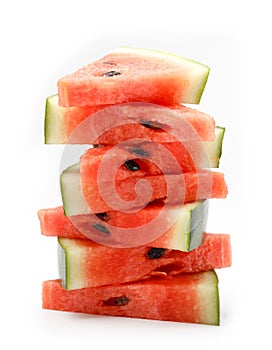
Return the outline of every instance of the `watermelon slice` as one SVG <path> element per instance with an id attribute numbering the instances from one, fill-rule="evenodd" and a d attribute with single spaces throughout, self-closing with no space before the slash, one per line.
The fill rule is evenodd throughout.
<path id="1" fill-rule="evenodd" d="M 100 213 L 114 210 L 119 211 L 126 211 L 146 206 L 150 202 L 157 199 L 165 199 L 167 204 L 182 204 L 198 200 L 212 198 L 225 198 L 227 195 L 227 186 L 224 179 L 224 174 L 219 172 L 204 171 L 184 173 L 183 175 L 166 175 L 168 174 L 149 176 L 138 176 L 136 171 L 127 170 L 128 176 L 123 176 L 123 172 L 119 173 L 121 177 L 115 176 L 115 169 L 107 168 L 107 171 L 101 171 L 102 168 L 96 169 L 83 164 L 80 169 L 78 163 L 64 170 L 60 177 L 62 198 L 65 211 L 68 216 L 72 215 L 94 213 Z M 130 167 L 135 163 L 129 163 Z"/>
<path id="2" fill-rule="evenodd" d="M 182 250 L 180 251 L 189 251 L 196 248 L 201 244 L 206 226 L 208 214 L 208 200 L 205 201 L 186 204 L 182 207 L 170 207 L 163 213 L 164 207 L 163 203 L 158 202 L 150 204 L 140 211 L 133 213 L 124 213 L 115 211 L 100 213 L 96 215 L 88 214 L 69 217 L 64 215 L 63 207 L 59 207 L 40 210 L 38 213 L 42 234 L 49 236 L 56 236 L 64 238 L 89 238 L 106 246 L 123 247 L 131 247 L 146 244 L 153 247 Z"/>
<path id="3" fill-rule="evenodd" d="M 60 276 L 63 287 L 69 290 L 113 284 L 119 284 L 147 278 L 150 276 L 172 276 L 183 273 L 199 272 L 228 267 L 231 265 L 231 254 L 230 239 L 228 235 L 224 234 L 206 234 L 201 246 L 190 252 L 183 252 L 176 250 L 170 250 L 143 246 L 135 248 L 117 248 L 107 247 L 103 245 L 97 244 L 90 240 L 77 239 L 59 238 L 59 266 Z"/>
<path id="4" fill-rule="evenodd" d="M 80 290 L 65 290 L 61 285 L 60 280 L 43 281 L 42 292 L 42 300 L 44 309 L 92 314 L 140 318 L 159 320 L 196 323 L 214 325 L 219 325 L 219 304 L 218 281 L 217 274 L 213 271 L 190 274 L 181 274 L 173 277 L 161 278 L 154 276 L 147 280 L 122 284 L 79 289 Z"/>
<path id="5" fill-rule="evenodd" d="M 90 148 L 81 156 L 81 172 L 84 173 L 85 169 L 91 169 L 96 173 L 102 162 L 108 163 L 103 165 L 105 167 L 104 171 L 108 172 L 108 168 L 117 168 L 118 164 L 122 165 L 118 170 L 118 178 L 121 180 L 133 176 L 145 176 L 167 174 L 178 174 L 181 172 L 191 172 L 203 168 L 215 167 L 219 166 L 219 162 L 221 154 L 222 144 L 224 129 L 216 128 L 217 134 L 216 140 L 210 148 L 207 143 L 207 149 L 202 148 L 194 150 L 193 146 L 190 150 L 185 147 L 183 143 L 177 142 L 159 144 L 147 141 L 142 141 L 136 140 L 119 144 L 113 147 L 108 146 L 100 148 Z M 136 163 L 139 169 L 136 171 L 130 171 L 128 165 L 131 160 Z"/>
<path id="6" fill-rule="evenodd" d="M 46 144 L 81 143 L 89 143 L 89 139 L 86 140 L 85 131 L 89 126 L 87 120 L 97 112 L 110 107 L 105 105 L 80 107 L 63 107 L 58 105 L 58 95 L 54 95 L 46 98 L 45 120 L 44 131 Z M 97 140 L 93 140 L 95 144 L 113 145 L 125 140 L 133 138 L 146 138 L 158 142 L 168 142 L 172 141 L 173 137 L 159 127 L 159 123 L 154 124 L 154 120 L 157 120 L 158 116 L 157 110 L 159 106 L 153 106 L 149 105 L 147 116 L 143 118 L 135 116 L 132 113 L 124 114 L 123 118 L 126 122 L 125 125 L 120 125 L 104 132 Z M 212 117 L 204 113 L 182 105 L 168 106 L 168 109 L 174 111 L 184 121 L 190 124 L 198 134 L 202 141 L 210 142 L 214 140 L 214 131 L 215 123 Z M 106 111 L 97 114 L 101 116 L 100 121 L 104 125 Z M 80 129 L 75 129 L 84 121 L 84 126 Z M 112 114 L 112 108 L 110 108 L 111 119 L 113 119 Z M 77 134 L 75 139 L 74 131 Z M 135 123 L 131 124 L 132 120 Z"/>
<path id="7" fill-rule="evenodd" d="M 146 152 L 134 150 L 134 154 L 150 160 L 159 160 L 161 164 L 163 164 L 165 173 L 175 173 L 176 169 L 172 167 L 168 168 L 167 158 L 174 158 L 183 172 L 187 172 L 201 168 L 214 168 L 219 167 L 219 163 L 222 153 L 222 147 L 225 130 L 225 128 L 217 126 L 215 127 L 213 132 L 215 136 L 213 142 L 203 142 L 199 139 L 191 142 L 187 141 L 181 142 L 172 140 L 171 142 L 163 142 L 159 141 L 160 137 L 162 140 L 163 132 L 159 133 L 152 138 L 147 137 L 148 133 L 144 133 L 144 130 L 138 133 L 138 124 L 129 124 L 122 127 L 114 128 L 104 134 L 99 140 L 98 144 L 94 143 L 95 146 L 102 144 L 103 146 L 108 147 L 105 151 L 116 145 L 120 148 L 127 148 L 132 147 L 132 149 L 136 147 L 146 148 Z M 137 136 L 136 138 L 131 137 L 132 135 Z M 114 142 L 111 144 L 108 142 L 110 141 Z M 133 132 L 137 129 L 137 133 Z M 167 152 L 170 154 L 165 154 Z"/>
<path id="8" fill-rule="evenodd" d="M 166 105 L 178 103 L 191 103 L 195 104 L 199 103 L 209 74 L 209 67 L 194 61 L 179 56 L 151 50 L 122 47 L 73 73 L 61 78 L 58 82 L 58 87 L 59 101 L 61 106 L 83 106 L 124 103 L 140 101 Z"/>

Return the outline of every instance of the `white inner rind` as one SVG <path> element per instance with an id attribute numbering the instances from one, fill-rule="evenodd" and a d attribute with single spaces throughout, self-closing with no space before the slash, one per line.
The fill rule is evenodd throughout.
<path id="1" fill-rule="evenodd" d="M 200 207 L 203 202 L 204 201 L 197 201 L 193 203 L 188 203 L 184 205 L 180 208 L 180 214 L 176 222 L 171 229 L 174 233 L 173 237 L 171 241 L 171 245 L 172 249 L 177 249 L 183 251 L 189 251 L 190 249 L 191 235 L 192 223 L 192 211 L 197 208 Z M 202 223 L 197 223 L 198 225 Z"/>
<path id="2" fill-rule="evenodd" d="M 61 188 L 61 192 L 64 209 L 66 215 L 69 216 L 80 214 L 89 214 L 90 211 L 82 193 L 81 186 L 81 179 L 79 167 L 79 164 L 74 164 L 65 170 L 61 175 L 60 180 Z"/>
<path id="3" fill-rule="evenodd" d="M 199 322 L 214 325 L 219 325 L 220 321 L 220 307 L 218 285 L 218 278 L 215 271 L 211 271 L 207 272 L 202 272 L 202 282 L 198 284 L 197 290 L 198 300 L 200 301 L 199 310 L 200 318 Z"/>
<path id="4" fill-rule="evenodd" d="M 86 248 L 77 242 L 79 241 L 66 238 L 59 239 L 59 243 L 65 251 L 65 255 L 62 255 L 60 261 L 59 260 L 60 268 L 65 268 L 65 274 L 61 275 L 65 277 L 65 281 L 63 281 L 66 289 L 68 290 L 84 288 L 85 284 L 85 264 L 84 266 L 85 260 Z M 66 261 L 61 260 L 62 259 L 66 259 Z M 88 248 L 89 250 L 92 248 Z"/>
<path id="5" fill-rule="evenodd" d="M 58 104 L 58 95 L 56 94 L 51 96 L 46 99 L 45 122 L 44 128 L 45 144 L 61 143 L 65 142 L 66 138 L 65 129 L 65 120 L 64 115 L 62 108 Z"/>

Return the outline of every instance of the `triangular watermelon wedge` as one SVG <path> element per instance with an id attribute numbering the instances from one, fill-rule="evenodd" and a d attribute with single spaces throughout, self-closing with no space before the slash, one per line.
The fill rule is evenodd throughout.
<path id="1" fill-rule="evenodd" d="M 209 115 L 184 105 L 177 104 L 165 107 L 161 107 L 158 112 L 159 106 L 150 104 L 145 106 L 146 112 L 145 118 L 137 118 L 136 105 L 129 104 L 131 110 L 128 114 L 125 105 L 123 108 L 127 114 L 124 113 L 123 118 L 127 122 L 122 125 L 112 125 L 112 129 L 104 131 L 95 141 L 94 144 L 113 145 L 125 140 L 135 138 L 144 138 L 159 142 L 172 142 L 173 136 L 160 128 L 158 121 L 159 112 L 163 110 L 163 114 L 171 115 L 173 122 L 177 116 L 181 119 L 181 123 L 176 123 L 174 127 L 179 128 L 183 126 L 182 122 L 190 124 L 202 141 L 206 141 L 210 142 L 214 140 L 214 134 L 215 120 Z M 44 128 L 45 144 L 76 143 L 89 143 L 89 139 L 86 139 L 85 129 L 92 126 L 91 123 L 86 122 L 86 119 L 93 116 L 97 119 L 96 123 L 100 122 L 104 126 L 106 117 L 106 125 L 109 119 L 114 119 L 114 112 L 123 113 L 121 105 L 117 111 L 116 104 L 113 111 L 113 105 L 99 105 L 80 107 L 63 107 L 59 105 L 59 99 L 57 94 L 46 98 L 45 119 Z M 85 121 L 81 129 L 78 128 L 80 124 Z M 103 113 L 101 110 L 108 109 Z M 154 119 L 157 123 L 154 125 Z"/>
<path id="2" fill-rule="evenodd" d="M 190 103 L 195 104 L 199 103 L 209 74 L 209 67 L 195 61 L 175 55 L 152 50 L 132 48 L 128 47 L 122 47 L 96 61 L 91 63 L 75 72 L 64 77 L 58 81 L 58 87 L 59 101 L 61 106 L 77 106 L 104 105 L 132 102 L 146 102 L 165 105 L 169 105 L 177 103 Z"/>
<path id="3" fill-rule="evenodd" d="M 59 269 L 63 287 L 68 290 L 129 282 L 150 278 L 152 276 L 174 276 L 180 273 L 187 273 L 209 271 L 214 269 L 225 268 L 231 266 L 231 254 L 230 239 L 229 235 L 223 234 L 205 234 L 202 245 L 190 252 L 183 252 L 176 250 L 172 250 L 143 246 L 132 248 L 114 248 L 98 244 L 90 240 L 78 239 L 59 238 Z"/>
<path id="4" fill-rule="evenodd" d="M 62 199 L 66 214 L 71 215 L 95 213 L 107 212 L 112 210 L 133 212 L 133 208 L 142 208 L 150 202 L 159 199 L 164 200 L 167 205 L 178 204 L 178 205 L 204 199 L 217 198 L 226 198 L 228 191 L 223 173 L 204 170 L 196 172 L 189 172 L 181 175 L 169 174 L 162 174 L 147 176 L 135 175 L 125 178 L 118 178 L 119 172 L 114 178 L 110 172 L 103 172 L 103 176 L 100 176 L 100 168 L 89 167 L 87 164 L 80 168 L 79 163 L 69 167 L 62 172 L 60 179 Z"/>
<path id="5" fill-rule="evenodd" d="M 163 202 L 152 203 L 136 213 L 124 213 L 117 211 L 99 213 L 96 215 L 92 214 L 68 216 L 64 215 L 63 207 L 50 208 L 39 210 L 38 214 L 42 234 L 48 236 L 55 236 L 72 239 L 77 238 L 84 239 L 88 238 L 98 243 L 113 247 L 133 247 L 145 244 L 152 247 L 189 251 L 198 247 L 202 242 L 204 232 L 206 228 L 208 213 L 208 200 L 187 204 L 181 207 L 176 206 L 165 208 Z"/>
<path id="6" fill-rule="evenodd" d="M 183 274 L 173 277 L 165 278 L 153 277 L 147 280 L 116 285 L 112 285 L 74 290 L 66 290 L 62 288 L 59 280 L 45 281 L 42 287 L 42 303 L 44 309 L 93 314 L 117 316 L 161 320 L 215 325 L 219 325 L 219 304 L 218 281 L 217 274 L 213 271 L 199 273 Z"/>

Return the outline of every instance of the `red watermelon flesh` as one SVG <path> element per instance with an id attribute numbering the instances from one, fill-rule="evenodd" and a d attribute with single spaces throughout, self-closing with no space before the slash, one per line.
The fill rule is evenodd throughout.
<path id="1" fill-rule="evenodd" d="M 103 109 L 107 109 L 108 112 L 105 111 L 100 113 L 96 116 L 96 124 L 101 122 L 101 126 L 96 126 L 96 130 L 103 130 L 96 139 L 93 139 L 91 143 L 95 144 L 114 145 L 126 140 L 138 138 L 143 138 L 158 142 L 174 142 L 175 138 L 161 127 L 166 127 L 166 125 L 161 125 L 158 120 L 158 109 L 163 110 L 165 114 L 171 111 L 184 122 L 188 123 L 196 132 L 201 140 L 210 142 L 214 140 L 214 133 L 215 123 L 212 117 L 204 113 L 188 107 L 178 104 L 167 107 L 148 105 L 145 112 L 140 115 L 134 112 L 136 108 L 129 105 L 131 112 L 124 105 L 120 105 L 118 109 L 114 106 L 110 105 L 106 105 L 78 107 L 63 107 L 58 105 L 58 95 L 54 95 L 47 98 L 46 102 L 45 125 L 45 143 L 89 143 L 89 137 L 86 137 L 86 128 L 93 128 L 93 124 L 88 119 Z M 116 120 L 115 116 L 111 111 L 116 111 L 119 115 L 123 111 L 127 112 L 122 114 L 123 125 L 116 126 L 114 123 L 105 129 L 105 119 Z M 183 126 L 177 120 L 177 128 Z M 83 122 L 83 124 L 80 128 L 76 128 Z"/>
<path id="2" fill-rule="evenodd" d="M 107 162 L 106 172 L 108 168 L 116 168 L 118 163 L 122 166 L 118 169 L 118 178 L 121 180 L 133 176 L 146 176 L 162 174 L 178 174 L 182 172 L 190 172 L 202 168 L 208 168 L 210 165 L 210 160 L 207 155 L 204 148 L 201 145 L 193 147 L 193 144 L 190 150 L 182 143 L 178 142 L 166 143 L 161 144 L 145 141 L 147 142 L 142 142 L 137 141 L 120 144 L 113 147 L 93 148 L 88 149 L 80 159 L 82 172 L 85 167 L 93 167 L 96 172 L 102 162 Z M 139 168 L 137 172 L 132 172 L 126 167 L 124 163 L 131 160 L 135 161 L 138 165 Z"/>
<path id="3" fill-rule="evenodd" d="M 214 271 L 191 274 L 182 274 L 174 277 L 160 278 L 154 276 L 147 280 L 122 284 L 79 289 L 67 291 L 61 285 L 60 280 L 47 281 L 43 282 L 42 291 L 42 304 L 44 309 L 92 314 L 138 318 L 171 321 L 219 325 L 219 307 L 218 280 Z"/>
<path id="4" fill-rule="evenodd" d="M 225 198 L 227 195 L 227 187 L 223 173 L 207 171 L 203 170 L 198 172 L 190 172 L 179 175 L 167 175 L 167 174 L 148 176 L 143 175 L 137 171 L 133 171 L 122 169 L 115 173 L 114 167 L 98 168 L 101 163 L 97 162 L 96 167 L 93 162 L 91 166 L 87 162 L 82 162 L 80 167 L 81 179 L 81 189 L 85 200 L 92 213 L 106 212 L 112 210 L 118 210 L 125 211 L 130 209 L 144 206 L 157 199 L 165 199 L 167 203 L 174 204 L 181 204 L 203 199 L 214 198 Z M 138 186 L 136 194 L 136 185 Z"/>
<path id="5" fill-rule="evenodd" d="M 170 108 L 157 105 L 140 102 L 136 103 L 118 104 L 100 110 L 89 118 L 87 118 L 75 129 L 67 143 L 103 144 L 117 144 L 124 140 L 128 140 L 135 139 L 143 141 L 148 140 L 148 136 L 152 136 L 152 141 L 157 142 L 202 142 L 203 140 L 196 130 L 200 130 L 200 126 L 204 124 L 204 130 L 201 134 L 212 138 L 204 141 L 214 141 L 215 137 L 215 128 L 214 121 L 208 116 L 189 111 L 181 113 L 179 108 Z M 200 124 L 196 129 L 193 125 L 198 122 Z M 213 125 L 212 129 L 207 132 L 207 125 L 209 129 Z M 187 118 L 182 116 L 188 114 Z M 154 130 L 149 132 L 147 129 Z"/>
<path id="6" fill-rule="evenodd" d="M 162 202 L 157 201 L 150 204 L 141 210 L 131 213 L 127 213 L 115 211 L 100 213 L 96 215 L 90 214 L 68 216 L 64 215 L 63 207 L 50 208 L 39 210 L 38 214 L 42 234 L 49 236 L 57 236 L 63 238 L 88 238 L 107 246 L 122 247 L 133 247 L 145 244 L 149 246 L 161 248 L 176 249 L 184 251 L 192 250 L 201 244 L 206 225 L 208 213 L 208 203 L 207 201 L 188 204 L 182 207 L 178 206 L 167 206 L 167 209 Z"/>
<path id="7" fill-rule="evenodd" d="M 155 142 L 179 142 L 189 140 L 197 142 L 206 141 L 214 141 L 215 137 L 215 121 L 211 116 L 190 108 L 180 105 L 168 106 L 140 103 L 134 103 L 132 104 L 123 104 L 104 109 L 95 115 L 95 118 L 90 118 L 82 123 L 82 128 L 86 130 L 86 126 L 95 130 L 98 136 L 93 144 L 112 145 L 117 144 L 123 141 L 135 139 L 151 140 Z M 81 132 L 80 126 L 74 135 Z"/>
<path id="8" fill-rule="evenodd" d="M 99 286 L 102 285 L 117 284 L 145 279 L 151 276 L 173 276 L 182 273 L 200 272 L 229 267 L 231 264 L 231 254 L 230 237 L 226 234 L 205 234 L 202 245 L 195 249 L 189 252 L 142 246 L 135 248 L 117 248 L 109 247 L 95 243 L 90 240 L 60 238 L 59 243 L 65 253 L 59 255 L 59 259 L 60 271 L 63 271 L 62 276 L 63 286 L 68 290 Z"/>
<path id="9" fill-rule="evenodd" d="M 201 64 L 172 55 L 163 54 L 155 51 L 124 48 L 105 56 L 99 60 L 95 61 L 73 73 L 61 78 L 58 82 L 58 93 L 61 106 L 83 106 L 107 104 L 113 104 L 142 101 L 166 105 L 177 103 L 199 103 L 203 91 L 209 74 L 209 68 Z"/>

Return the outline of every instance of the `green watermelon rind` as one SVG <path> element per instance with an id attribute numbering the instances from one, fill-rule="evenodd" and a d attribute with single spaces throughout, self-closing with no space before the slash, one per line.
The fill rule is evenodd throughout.
<path id="1" fill-rule="evenodd" d="M 68 260 L 67 253 L 65 247 L 63 246 L 61 238 L 58 237 L 58 251 L 57 249 L 58 257 L 58 266 L 59 274 L 62 286 L 64 289 L 68 289 L 69 286 L 67 285 L 68 277 L 68 267 L 67 269 Z"/>
<path id="2" fill-rule="evenodd" d="M 200 203 L 200 205 L 195 207 L 195 208 L 190 211 L 191 218 L 190 220 L 191 224 L 190 229 L 190 239 L 188 243 L 188 251 L 195 249 L 200 246 L 203 240 L 203 235 L 206 230 L 207 222 L 208 218 L 209 200 L 205 200 L 201 202 L 197 202 L 195 203 Z"/>
<path id="3" fill-rule="evenodd" d="M 206 65 L 191 59 L 187 58 L 174 54 L 157 50 L 138 48 L 134 48 L 127 46 L 122 46 L 113 51 L 113 53 L 128 54 L 132 54 L 141 55 L 152 58 L 152 57 L 162 59 L 176 64 L 184 69 L 185 68 L 194 72 L 193 77 L 198 70 L 200 75 L 196 77 L 198 79 L 191 85 L 191 89 L 186 95 L 186 103 L 191 104 L 199 104 L 209 76 L 210 67 Z"/>
<path id="4" fill-rule="evenodd" d="M 195 249 L 200 246 L 203 240 L 203 236 L 206 229 L 207 224 L 208 214 L 209 200 L 207 199 L 184 204 L 181 209 L 181 213 L 176 222 L 173 226 L 176 232 L 171 241 L 171 249 L 175 249 L 188 252 Z"/>
<path id="5" fill-rule="evenodd" d="M 220 147 L 218 149 L 217 157 L 219 162 L 222 155 L 223 145 L 223 141 L 225 134 L 226 128 L 217 126 L 216 128 L 219 130 L 220 128 L 220 132 L 218 133 L 219 137 L 218 142 L 220 145 Z"/>
<path id="6" fill-rule="evenodd" d="M 215 129 L 215 140 L 212 142 L 206 142 L 204 143 L 207 151 L 207 156 L 209 157 L 210 163 L 210 168 L 219 168 L 220 164 L 220 160 L 222 155 L 224 136 L 225 136 L 225 128 L 220 126 L 216 126 Z"/>

